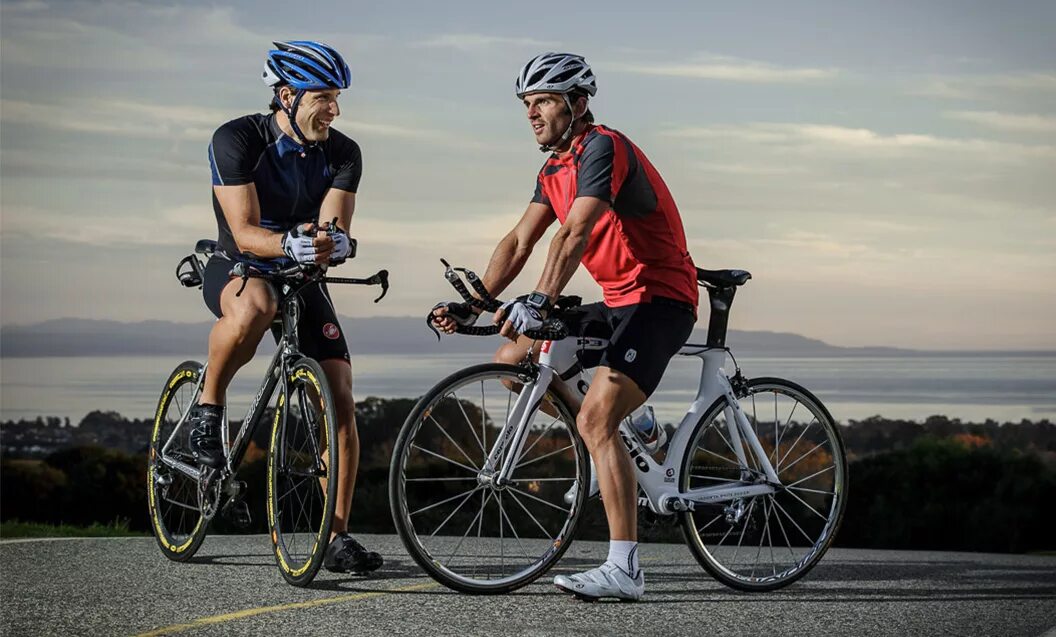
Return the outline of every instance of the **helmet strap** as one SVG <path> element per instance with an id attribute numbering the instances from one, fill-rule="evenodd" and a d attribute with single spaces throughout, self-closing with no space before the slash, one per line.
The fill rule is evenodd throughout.
<path id="1" fill-rule="evenodd" d="M 297 137 L 301 145 L 305 147 L 315 146 L 316 142 L 308 142 L 296 122 L 296 114 L 300 103 L 306 92 L 304 89 L 298 89 L 290 107 L 287 109 L 280 99 L 277 90 L 274 99 L 284 113 L 286 114 L 293 132 Z"/>
<path id="2" fill-rule="evenodd" d="M 550 152 L 555 152 L 558 148 L 566 143 L 572 136 L 576 118 L 572 104 L 567 93 L 563 93 L 562 96 L 565 102 L 569 112 L 572 117 L 568 127 L 561 136 L 556 144 L 544 145 L 540 145 L 540 151 L 545 153 Z"/>

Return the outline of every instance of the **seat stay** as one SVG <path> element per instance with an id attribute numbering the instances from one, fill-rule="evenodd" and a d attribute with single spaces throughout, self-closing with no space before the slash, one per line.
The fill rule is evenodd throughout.
<path id="1" fill-rule="evenodd" d="M 191 410 L 201 393 L 206 371 L 208 367 L 208 362 L 202 368 L 199 374 L 199 378 L 196 384 L 190 400 L 190 405 L 180 418 L 169 437 L 163 445 L 161 453 L 162 457 L 165 458 L 177 434 L 185 424 Z"/>

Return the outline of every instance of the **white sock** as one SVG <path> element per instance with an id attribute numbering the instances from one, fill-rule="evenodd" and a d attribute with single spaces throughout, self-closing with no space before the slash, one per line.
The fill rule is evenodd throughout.
<path id="1" fill-rule="evenodd" d="M 637 541 L 610 540 L 609 551 L 607 561 L 616 565 L 634 578 L 639 569 L 638 549 L 638 545 Z"/>

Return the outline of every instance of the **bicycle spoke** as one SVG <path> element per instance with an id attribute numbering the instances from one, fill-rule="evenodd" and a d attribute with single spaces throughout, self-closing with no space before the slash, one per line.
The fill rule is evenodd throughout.
<path id="1" fill-rule="evenodd" d="M 795 482 L 791 483 L 790 485 L 786 485 L 786 489 L 794 486 L 811 479 L 821 474 L 829 471 L 835 468 L 835 465 L 831 465 L 814 473 L 810 475 L 800 479 Z"/>
<path id="2" fill-rule="evenodd" d="M 790 486 L 785 488 L 787 489 L 807 492 L 830 496 L 834 496 L 837 494 L 834 492 L 820 490 L 801 487 Z"/>
<path id="3" fill-rule="evenodd" d="M 474 470 L 479 470 L 479 468 L 475 467 L 475 463 L 462 448 L 432 416 L 431 414 L 428 418 L 455 447 L 471 465 L 474 465 Z"/>
<path id="4" fill-rule="evenodd" d="M 466 494 L 471 494 L 476 491 L 481 489 L 483 485 L 478 485 L 470 490 L 463 492 L 417 510 L 413 512 L 409 512 L 408 516 L 414 516 L 431 509 L 456 499 Z"/>
<path id="5" fill-rule="evenodd" d="M 521 469 L 527 466 L 551 456 L 561 453 L 570 449 L 574 448 L 574 444 L 570 444 L 567 446 L 562 448 L 538 457 L 531 460 L 530 461 L 515 465 L 514 470 Z"/>
<path id="6" fill-rule="evenodd" d="M 792 549 L 791 544 L 783 525 L 780 515 L 775 514 L 775 518 L 784 538 L 791 557 L 795 560 L 795 555 Z M 772 508 L 776 508 L 776 502 L 774 502 L 774 496 L 768 493 L 767 497 L 770 501 Z"/>
<path id="7" fill-rule="evenodd" d="M 565 513 L 570 513 L 571 509 L 566 509 L 542 499 L 530 493 L 511 486 L 510 490 L 521 494 L 527 497 Z"/>
<path id="8" fill-rule="evenodd" d="M 512 520 L 505 511 L 504 507 L 500 507 L 500 513 L 505 518 L 507 523 L 510 527 L 512 533 L 513 533 L 524 556 L 527 560 L 532 561 L 532 560 L 524 546 L 519 534 L 517 532 Z"/>
<path id="9" fill-rule="evenodd" d="M 703 526 L 696 529 L 698 535 L 702 533 L 706 529 L 712 525 L 715 522 L 724 517 L 724 513 L 719 513 L 709 522 Z"/>
<path id="10" fill-rule="evenodd" d="M 569 478 L 520 478 L 511 480 L 509 481 L 513 483 L 530 482 L 564 482 L 575 481 L 576 478 L 571 477 Z"/>
<path id="11" fill-rule="evenodd" d="M 815 509 L 808 503 L 793 492 L 785 491 L 790 495 L 796 499 L 804 506 L 824 521 L 828 520 L 827 516 L 823 515 Z"/>
<path id="12" fill-rule="evenodd" d="M 448 563 L 453 560 L 459 549 L 477 521 L 477 519 L 482 513 L 478 512 L 471 521 L 465 532 L 455 547 L 448 559 Z M 490 498 L 491 492 L 488 492 L 485 496 L 485 502 Z"/>
<path id="13" fill-rule="evenodd" d="M 440 454 L 421 447 L 415 444 L 410 445 L 413 449 L 417 449 L 423 452 L 460 467 L 475 474 L 479 473 L 479 469 L 467 466 Z"/>
<path id="14" fill-rule="evenodd" d="M 439 478 L 405 478 L 404 482 L 432 482 L 455 481 L 477 481 L 477 477 L 441 477 Z"/>
<path id="15" fill-rule="evenodd" d="M 787 459 L 790 454 L 796 447 L 800 441 L 813 424 L 818 420 L 815 418 L 804 428 L 796 439 L 793 444 L 777 462 L 775 469 L 776 471 L 780 472 L 780 465 Z"/>
<path id="16" fill-rule="evenodd" d="M 521 453 L 518 459 L 518 463 L 522 459 L 528 456 L 529 452 L 539 443 L 556 423 L 560 421 L 556 417 L 546 428 L 544 431 L 539 434 L 531 445 Z M 518 466 L 516 462 L 514 466 Z"/>
<path id="17" fill-rule="evenodd" d="M 697 449 L 704 452 L 714 456 L 739 469 L 743 466 L 738 462 L 732 461 L 724 456 L 702 447 L 698 447 Z"/>
<path id="18" fill-rule="evenodd" d="M 517 496 L 512 492 L 517 490 L 512 488 L 510 494 L 513 499 L 532 520 L 544 535 L 552 542 L 553 538 L 534 515 L 530 512 Z M 525 495 L 530 495 L 523 492 L 521 493 Z"/>
<path id="19" fill-rule="evenodd" d="M 750 519 L 755 506 L 756 498 L 752 498 L 748 510 L 742 518 L 743 523 L 737 546 L 735 550 L 734 555 L 730 563 L 735 565 L 737 556 L 742 545 L 745 533 L 747 530 Z"/>
<path id="20" fill-rule="evenodd" d="M 812 546 L 815 542 L 800 526 L 790 514 L 784 509 L 779 502 L 778 503 L 775 497 L 772 502 L 780 512 L 785 514 L 785 515 L 792 524 L 803 536 L 808 542 L 808 546 Z"/>
<path id="21" fill-rule="evenodd" d="M 829 443 L 827 439 L 820 443 L 802 455 L 798 458 L 792 463 L 786 466 L 784 469 L 786 471 L 819 448 Z"/>
<path id="22" fill-rule="evenodd" d="M 435 537 L 438 532 L 447 524 L 462 507 L 472 496 L 472 495 L 483 487 L 480 486 L 464 494 L 464 498 L 458 505 L 428 537 Z"/>

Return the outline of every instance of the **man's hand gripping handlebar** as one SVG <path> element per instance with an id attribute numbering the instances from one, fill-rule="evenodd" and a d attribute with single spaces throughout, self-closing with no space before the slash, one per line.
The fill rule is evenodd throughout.
<path id="1" fill-rule="evenodd" d="M 485 326 L 475 326 L 465 312 L 473 312 L 472 308 L 477 308 L 483 311 L 494 312 L 502 306 L 502 302 L 494 298 L 474 272 L 465 268 L 453 268 L 446 260 L 440 259 L 445 268 L 444 276 L 463 299 L 465 303 L 440 303 L 431 310 L 426 318 L 427 326 L 440 338 L 440 333 L 434 324 L 438 316 L 433 312 L 442 307 L 447 308 L 457 324 L 454 330 L 457 333 L 475 336 L 484 336 L 498 334 L 501 328 L 499 325 Z M 538 340 L 559 340 L 568 336 L 568 328 L 559 317 L 554 316 L 545 321 L 542 328 L 525 332 L 527 337 Z M 478 296 L 472 295 L 466 285 L 467 281 Z M 464 282 L 460 276 L 466 277 Z"/>

